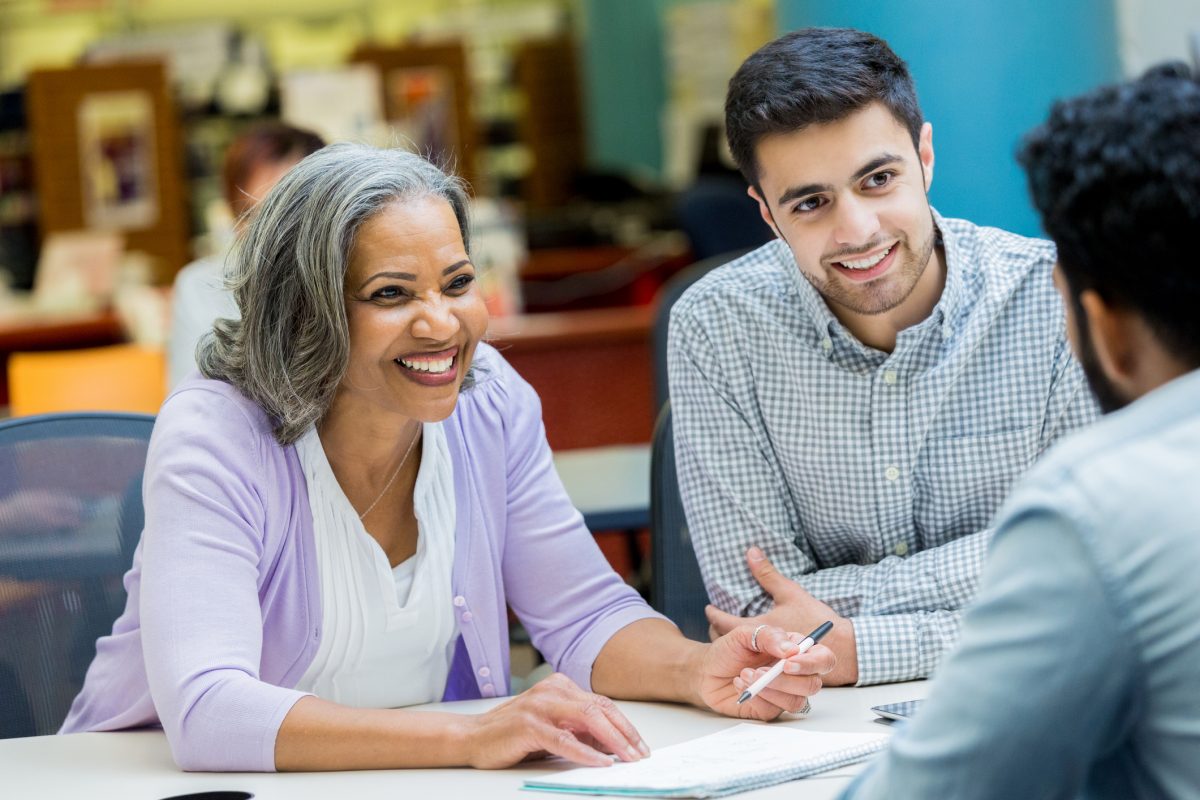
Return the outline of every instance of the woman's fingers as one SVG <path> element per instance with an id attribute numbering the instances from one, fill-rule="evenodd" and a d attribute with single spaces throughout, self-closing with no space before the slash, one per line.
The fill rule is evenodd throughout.
<path id="1" fill-rule="evenodd" d="M 608 751 L 623 761 L 636 761 L 649 754 L 649 750 L 635 727 L 610 698 L 585 691 L 563 675 L 554 675 L 534 687 L 529 693 L 540 718 L 556 729 L 562 729 L 572 733 L 572 740 L 579 745 L 579 738 L 594 740 L 596 747 L 591 749 Z"/>
<path id="2" fill-rule="evenodd" d="M 807 696 L 791 694 L 769 687 L 760 692 L 758 697 L 779 710 L 794 713 L 802 711 L 809 703 Z"/>
<path id="3" fill-rule="evenodd" d="M 636 761 L 644 756 L 637 745 L 642 741 L 636 730 L 608 698 L 579 691 L 578 696 L 568 699 L 568 707 L 563 709 L 563 720 L 573 729 L 590 734 L 601 749 L 605 749 L 623 761 Z"/>
<path id="4" fill-rule="evenodd" d="M 532 734 L 540 749 L 578 764 L 597 767 L 610 766 L 613 762 L 613 757 L 580 741 L 569 729 L 556 727 L 544 721 L 534 723 Z"/>
<path id="5" fill-rule="evenodd" d="M 804 675 L 790 675 L 785 672 L 774 679 L 763 691 L 771 689 L 788 695 L 810 697 L 818 693 L 822 687 L 821 676 L 812 674 Z M 755 670 L 745 669 L 738 677 L 748 686 L 758 679 L 767 670 L 761 669 Z"/>
<path id="6" fill-rule="evenodd" d="M 609 721 L 617 730 L 632 749 L 637 758 L 644 757 L 650 755 L 650 750 L 633 724 L 620 710 L 614 701 L 603 695 L 593 694 L 591 696 Z"/>
<path id="7" fill-rule="evenodd" d="M 760 629 L 757 638 L 758 651 L 765 655 L 778 659 L 787 657 L 795 654 L 798 642 L 794 641 L 789 634 L 780 628 L 773 626 L 767 626 Z"/>

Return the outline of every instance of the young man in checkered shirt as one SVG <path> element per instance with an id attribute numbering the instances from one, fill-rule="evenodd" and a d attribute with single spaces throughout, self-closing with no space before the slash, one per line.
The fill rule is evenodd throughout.
<path id="1" fill-rule="evenodd" d="M 907 68 L 882 39 L 854 30 L 806 29 L 783 36 L 749 58 L 730 82 L 725 114 L 731 150 L 776 240 L 703 278 L 672 308 L 668 368 L 680 485 L 693 541 L 711 599 L 708 618 L 718 633 L 747 619 L 805 633 L 827 619 L 836 624 L 825 641 L 840 658 L 829 684 L 876 683 L 926 677 L 956 636 L 962 607 L 972 598 L 987 550 L 989 521 L 1014 481 L 1063 433 L 1092 420 L 1097 412 L 1066 340 L 1063 307 L 1052 283 L 1053 244 L 940 216 L 926 198 L 935 173 L 932 128 L 922 117 Z"/>

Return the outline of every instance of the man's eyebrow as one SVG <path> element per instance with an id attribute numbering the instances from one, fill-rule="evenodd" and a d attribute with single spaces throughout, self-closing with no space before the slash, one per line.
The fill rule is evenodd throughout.
<path id="1" fill-rule="evenodd" d="M 780 195 L 777 201 L 777 205 L 782 205 L 792 200 L 825 191 L 831 191 L 833 187 L 829 184 L 813 183 L 790 188 Z M 852 180 L 857 181 L 881 167 L 891 163 L 903 161 L 902 157 L 891 153 L 883 153 L 859 168 L 852 176 Z"/>
<path id="2" fill-rule="evenodd" d="M 777 200 L 777 205 L 781 206 L 790 201 L 798 198 L 824 191 L 830 191 L 833 187 L 829 184 L 819 184 L 813 183 L 787 189 Z"/>
<path id="3" fill-rule="evenodd" d="M 866 164 L 854 173 L 853 180 L 858 180 L 864 177 L 887 164 L 904 161 L 901 156 L 889 153 L 883 153 Z"/>
<path id="4" fill-rule="evenodd" d="M 410 282 L 417 281 L 417 277 L 414 273 L 387 271 L 383 271 L 372 275 L 360 285 L 359 290 L 360 291 L 373 281 L 380 278 L 387 278 Z M 470 259 L 462 259 L 442 269 L 441 275 L 445 276 L 450 274 L 464 266 L 471 265 Z"/>

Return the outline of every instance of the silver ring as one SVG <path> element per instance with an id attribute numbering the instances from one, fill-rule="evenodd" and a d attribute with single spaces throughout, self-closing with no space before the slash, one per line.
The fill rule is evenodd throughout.
<path id="1" fill-rule="evenodd" d="M 762 653 L 757 644 L 757 637 L 760 631 L 768 625 L 766 624 L 760 624 L 753 631 L 751 643 L 751 648 L 757 653 Z"/>
<path id="2" fill-rule="evenodd" d="M 810 700 L 806 697 L 806 701 L 803 707 L 796 713 L 804 715 L 808 714 L 811 710 L 811 704 Z"/>

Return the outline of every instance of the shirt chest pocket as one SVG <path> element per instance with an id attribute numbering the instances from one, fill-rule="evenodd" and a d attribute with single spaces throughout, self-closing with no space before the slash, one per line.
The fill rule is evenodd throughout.
<path id="1" fill-rule="evenodd" d="M 1034 461 L 1037 451 L 1037 428 L 1029 428 L 985 434 L 926 440 L 918 457 L 914 471 L 914 521 L 926 547 L 932 547 L 989 527 L 994 514 L 1015 483 Z"/>

